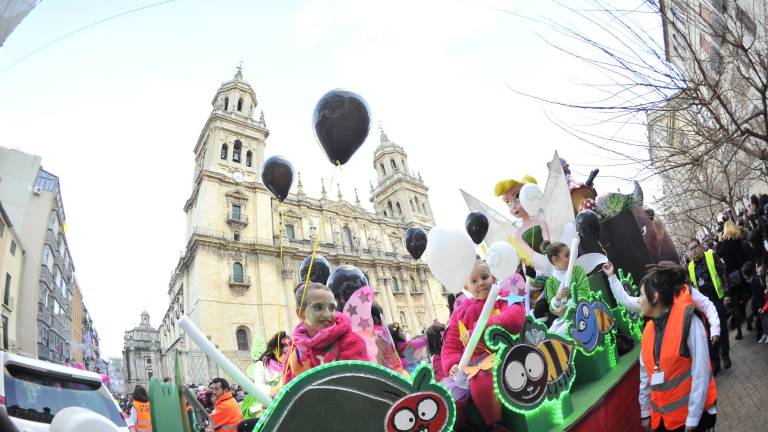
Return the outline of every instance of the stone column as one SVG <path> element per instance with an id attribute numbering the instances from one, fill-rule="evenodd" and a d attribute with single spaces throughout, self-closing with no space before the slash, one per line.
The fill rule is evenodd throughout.
<path id="1" fill-rule="evenodd" d="M 428 281 L 427 277 L 422 284 L 421 278 L 418 277 L 418 266 L 415 270 L 416 275 L 416 279 L 421 285 L 422 291 L 425 298 L 426 317 L 428 321 L 426 325 L 430 325 L 437 317 L 437 313 L 434 304 L 430 287 Z"/>
<path id="2" fill-rule="evenodd" d="M 389 307 L 390 314 L 388 324 L 398 321 L 397 303 L 391 290 L 389 286 L 389 282 L 386 278 L 382 278 L 382 290 L 384 291 Z"/>
<path id="3" fill-rule="evenodd" d="M 419 334 L 421 324 L 419 322 L 414 310 L 414 306 L 413 301 L 410 290 L 410 283 L 406 283 L 404 292 L 405 292 L 407 308 L 408 310 L 408 318 L 411 323 L 410 327 L 411 333 L 411 337 Z M 401 281 L 402 283 L 402 279 L 398 278 Z M 399 276 L 399 271 L 397 275 Z"/>

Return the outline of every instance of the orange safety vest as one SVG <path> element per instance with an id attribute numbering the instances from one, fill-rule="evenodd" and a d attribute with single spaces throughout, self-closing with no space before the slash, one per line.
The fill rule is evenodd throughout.
<path id="1" fill-rule="evenodd" d="M 215 403 L 214 411 L 210 415 L 213 425 L 215 431 L 237 431 L 237 426 L 243 419 L 241 412 L 237 403 L 228 390 Z"/>
<path id="2" fill-rule="evenodd" d="M 150 402 L 145 402 L 133 401 L 132 403 L 137 415 L 137 420 L 134 426 L 137 432 L 152 432 L 152 424 L 151 417 Z"/>
<path id="3" fill-rule="evenodd" d="M 694 312 L 689 289 L 686 285 L 679 295 L 675 298 L 669 315 L 664 333 L 659 356 L 659 368 L 664 374 L 664 382 L 656 385 L 651 384 L 650 406 L 651 418 L 651 427 L 657 430 L 663 418 L 665 429 L 674 429 L 685 426 L 688 413 L 688 405 L 692 382 L 691 370 L 692 358 L 680 355 L 681 345 L 688 342 L 682 339 L 687 332 L 684 328 L 686 310 L 690 308 L 689 314 Z M 654 354 L 655 338 L 656 334 L 654 323 L 651 319 L 645 327 L 642 340 L 642 359 L 650 382 L 654 373 L 656 362 Z M 705 405 L 705 409 L 715 404 L 717 397 L 717 393 L 714 379 L 711 375 Z"/>

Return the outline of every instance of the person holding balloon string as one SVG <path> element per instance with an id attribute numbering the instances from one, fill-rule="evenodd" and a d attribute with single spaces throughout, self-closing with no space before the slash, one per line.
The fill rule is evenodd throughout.
<path id="1" fill-rule="evenodd" d="M 550 327 L 550 331 L 557 334 L 565 335 L 567 331 L 567 323 L 565 316 L 567 309 L 572 306 L 580 299 L 588 298 L 590 287 L 585 270 L 580 266 L 572 263 L 570 248 L 563 243 L 557 242 L 548 246 L 547 253 L 547 258 L 553 266 L 553 275 L 547 279 L 545 286 L 547 300 L 549 304 L 549 311 L 557 317 Z M 570 281 L 568 280 L 569 266 L 571 267 Z"/>
<path id="2" fill-rule="evenodd" d="M 350 318 L 344 314 L 336 311 L 337 304 L 333 294 L 328 287 L 319 283 L 311 282 L 305 287 L 303 282 L 296 289 L 297 314 L 301 321 L 293 332 L 294 348 L 289 356 L 288 363 L 283 379 L 284 385 L 303 372 L 325 363 L 342 360 L 353 360 L 370 361 L 365 341 L 356 333 L 352 330 Z"/>
<path id="3" fill-rule="evenodd" d="M 501 419 L 501 404 L 494 391 L 492 371 L 494 356 L 481 341 L 474 350 L 469 365 L 462 372 L 466 374 L 468 387 L 465 389 L 456 384 L 455 378 L 459 372 L 459 363 L 471 334 L 480 318 L 483 307 L 495 281 L 488 265 L 478 256 L 464 288 L 473 296 L 456 299 L 461 305 L 455 307 L 444 335 L 443 344 L 440 355 L 443 372 L 448 376 L 443 382 L 452 389 L 456 398 L 458 415 L 457 425 L 464 423 L 464 427 L 472 427 L 472 430 L 484 430 L 479 428 L 490 428 Z M 509 303 L 510 293 L 506 290 L 501 290 L 483 331 L 490 326 L 497 325 L 514 334 L 522 332 L 525 320 L 525 307 L 519 302 Z M 467 410 L 470 398 L 482 418 L 483 425 L 468 425 Z M 517 277 L 523 283 L 520 275 L 512 275 Z"/>

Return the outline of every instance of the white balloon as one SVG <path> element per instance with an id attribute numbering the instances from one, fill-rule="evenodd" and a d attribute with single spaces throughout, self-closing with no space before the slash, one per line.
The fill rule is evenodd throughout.
<path id="1" fill-rule="evenodd" d="M 532 217 L 536 217 L 541 209 L 543 208 L 544 195 L 541 189 L 538 185 L 531 183 L 526 183 L 520 190 L 519 197 L 521 205 L 526 212 Z"/>
<path id="2" fill-rule="evenodd" d="M 428 265 L 431 271 L 445 287 L 449 293 L 457 294 L 462 290 L 472 271 L 476 258 L 475 245 L 463 229 L 447 229 L 439 227 L 434 227 L 429 231 L 426 252 Z"/>
<path id="3" fill-rule="evenodd" d="M 68 407 L 58 412 L 53 419 L 50 425 L 50 432 L 79 432 L 83 431 L 96 432 L 118 432 L 121 430 L 111 421 L 99 414 L 84 408 L 78 407 Z"/>
<path id="4" fill-rule="evenodd" d="M 519 264 L 519 257 L 516 251 L 508 242 L 502 241 L 498 241 L 493 243 L 487 252 L 487 262 L 491 272 L 498 280 L 502 280 L 515 273 Z"/>

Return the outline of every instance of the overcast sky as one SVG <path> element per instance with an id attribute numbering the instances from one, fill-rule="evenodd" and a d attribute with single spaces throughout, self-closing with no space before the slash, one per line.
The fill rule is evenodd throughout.
<path id="1" fill-rule="evenodd" d="M 562 46 L 584 49 L 531 21 L 487 7 L 494 6 L 535 18 L 568 22 L 574 18 L 552 1 L 447 1 L 443 0 L 175 1 L 93 26 L 44 49 L 15 65 L 18 60 L 53 40 L 90 23 L 147 4 L 152 1 L 48 0 L 36 7 L 0 49 L 0 101 L 0 144 L 41 156 L 44 168 L 59 176 L 68 222 L 67 234 L 84 300 L 96 324 L 104 356 L 121 355 L 123 332 L 136 324 L 144 307 L 150 312 L 152 325 L 158 325 L 166 309 L 169 278 L 184 246 L 184 204 L 192 188 L 193 148 L 211 108 L 210 101 L 221 82 L 231 79 L 242 60 L 244 77 L 253 87 L 271 133 L 265 153 L 285 155 L 301 173 L 306 194 L 319 196 L 321 178 L 328 180 L 333 169 L 312 135 L 311 112 L 320 95 L 335 87 L 350 88 L 367 98 L 375 121 L 407 151 L 411 168 L 420 172 L 430 188 L 430 200 L 439 225 L 462 225 L 467 211 L 458 189 L 463 188 L 507 214 L 492 190 L 496 180 L 530 174 L 545 182 L 546 164 L 556 150 L 571 163 L 576 179 L 583 181 L 594 165 L 604 169 L 597 181 L 598 191 L 631 190 L 631 184 L 609 175 L 626 176 L 627 169 L 612 169 L 606 155 L 562 131 L 547 118 L 553 116 L 572 123 L 584 120 L 581 114 L 548 106 L 511 92 L 508 87 L 557 99 L 586 100 L 595 92 L 578 83 L 595 77 L 594 71 L 545 43 L 542 36 Z M 371 158 L 380 136 L 374 127 L 368 140 L 338 176 L 345 199 L 354 202 L 354 186 L 369 209 L 369 180 L 376 180 Z M 642 139 L 645 129 L 632 124 L 621 131 Z M 651 181 L 645 186 L 649 196 L 656 191 Z"/>

